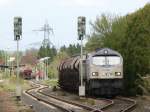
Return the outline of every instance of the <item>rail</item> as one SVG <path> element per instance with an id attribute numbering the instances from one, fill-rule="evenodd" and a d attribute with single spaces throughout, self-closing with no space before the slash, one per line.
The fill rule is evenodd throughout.
<path id="1" fill-rule="evenodd" d="M 60 109 L 61 110 L 65 112 L 72 112 L 72 111 L 65 108 L 63 108 L 63 107 L 51 102 L 45 100 L 34 95 L 29 92 L 40 87 L 40 85 L 36 85 L 36 87 L 33 87 L 25 91 L 27 94 L 33 97 L 39 101 L 41 101 L 49 105 L 51 105 L 55 107 Z"/>

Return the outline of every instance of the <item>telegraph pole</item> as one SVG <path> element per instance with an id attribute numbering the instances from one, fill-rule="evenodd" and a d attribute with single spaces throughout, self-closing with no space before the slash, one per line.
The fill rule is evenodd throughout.
<path id="1" fill-rule="evenodd" d="M 83 85 L 83 39 L 85 35 L 86 27 L 86 18 L 84 17 L 80 17 L 82 16 L 78 17 L 78 40 L 81 40 L 81 51 L 80 66 L 80 79 L 81 83 L 80 81 L 81 85 L 79 87 L 79 96 L 85 96 L 85 85 Z"/>
<path id="2" fill-rule="evenodd" d="M 5 60 L 5 66 L 7 66 L 7 51 L 4 51 L 4 54 L 5 58 L 4 56 Z M 7 75 L 7 68 L 5 68 L 5 79 Z"/>
<path id="3" fill-rule="evenodd" d="M 17 41 L 17 52 L 16 56 L 17 64 L 17 79 L 16 90 L 16 94 L 17 100 L 20 100 L 21 94 L 21 87 L 19 83 L 19 40 L 21 39 L 22 35 L 22 18 L 20 17 L 15 17 L 14 20 L 14 40 Z"/>
<path id="4" fill-rule="evenodd" d="M 9 53 L 8 52 L 9 48 L 10 47 L 6 48 L 5 54 L 6 58 L 5 62 L 6 64 L 6 66 L 9 66 L 8 60 L 9 58 Z M 6 77 L 10 76 L 9 75 L 9 69 L 7 67 L 6 69 L 5 73 L 6 71 Z"/>

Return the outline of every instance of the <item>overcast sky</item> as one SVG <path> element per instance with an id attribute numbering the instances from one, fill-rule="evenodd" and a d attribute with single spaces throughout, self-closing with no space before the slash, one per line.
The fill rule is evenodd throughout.
<path id="1" fill-rule="evenodd" d="M 38 47 L 36 46 L 32 46 L 29 44 L 39 42 L 43 40 L 43 32 L 33 32 L 33 30 L 39 29 L 44 25 L 45 21 L 48 21 L 49 25 L 53 28 L 54 32 L 54 35 L 50 35 L 50 39 L 54 45 L 58 48 L 63 45 L 67 45 L 71 43 L 71 44 L 79 42 L 77 39 L 77 17 L 80 16 L 85 16 L 87 19 L 87 33 L 91 32 L 90 31 L 89 21 L 94 21 L 98 15 L 100 15 L 103 13 L 109 13 L 121 15 L 125 15 L 128 13 L 134 12 L 136 10 L 143 7 L 145 4 L 149 2 L 149 0 L 95 0 L 0 0 L 0 49 L 7 50 L 7 49 L 11 50 L 15 50 L 16 48 L 16 42 L 12 39 L 14 39 L 13 32 L 13 18 L 16 16 L 21 16 L 23 19 L 23 36 L 21 41 L 20 42 L 20 46 L 21 50 L 24 50 L 31 47 Z"/>

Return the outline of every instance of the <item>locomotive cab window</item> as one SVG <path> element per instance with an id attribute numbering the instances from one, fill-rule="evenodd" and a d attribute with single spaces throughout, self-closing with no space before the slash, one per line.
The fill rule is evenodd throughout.
<path id="1" fill-rule="evenodd" d="M 95 65 L 99 65 L 103 66 L 108 65 L 116 65 L 121 64 L 121 58 L 118 56 L 94 56 L 93 59 L 93 64 Z"/>

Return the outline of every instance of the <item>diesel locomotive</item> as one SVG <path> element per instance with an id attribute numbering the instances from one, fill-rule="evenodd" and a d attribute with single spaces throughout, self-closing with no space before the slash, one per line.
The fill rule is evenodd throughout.
<path id="1" fill-rule="evenodd" d="M 121 55 L 121 54 L 116 51 L 109 48 L 102 48 L 94 52 L 89 53 L 85 55 L 84 54 L 83 65 L 83 80 L 85 87 L 87 95 L 91 95 L 110 96 L 114 96 L 120 94 L 121 91 L 123 87 L 123 59 Z M 78 90 L 80 83 L 80 56 L 75 56 L 70 58 L 69 58 L 62 61 L 58 67 L 59 75 L 59 86 L 63 89 L 69 91 L 74 91 L 78 92 Z"/>

